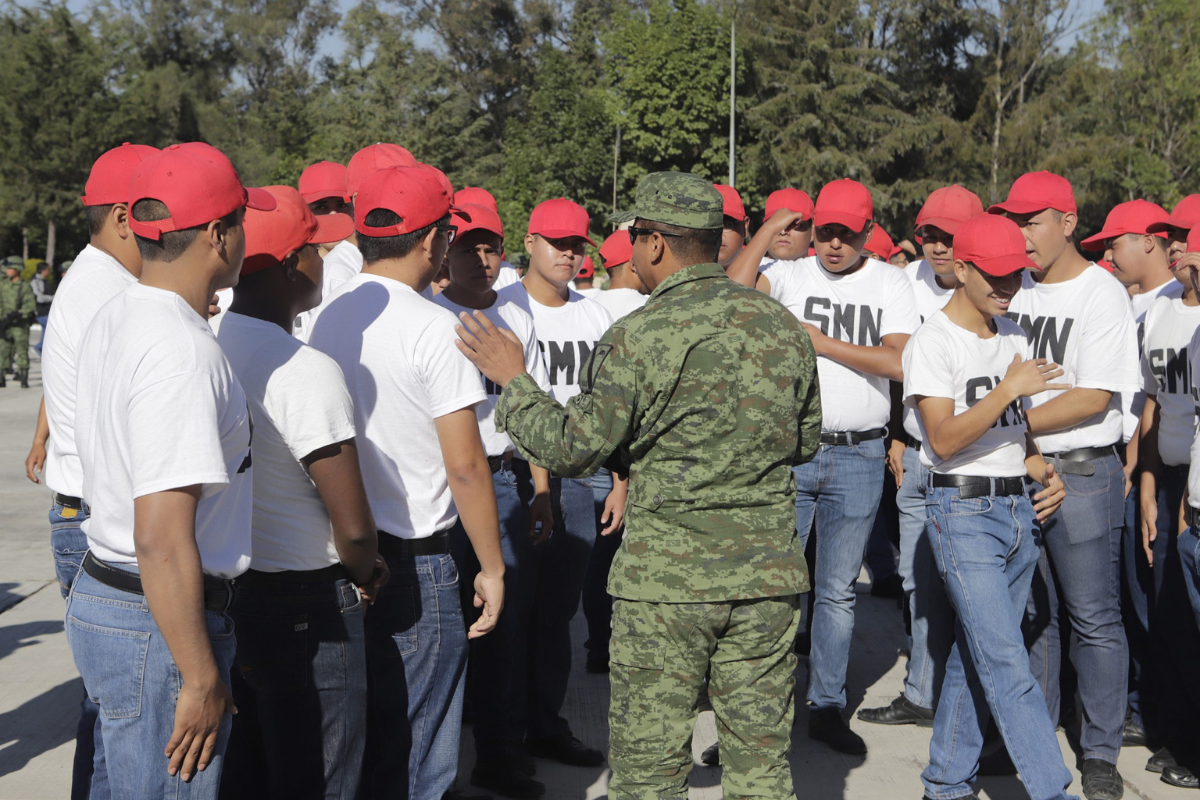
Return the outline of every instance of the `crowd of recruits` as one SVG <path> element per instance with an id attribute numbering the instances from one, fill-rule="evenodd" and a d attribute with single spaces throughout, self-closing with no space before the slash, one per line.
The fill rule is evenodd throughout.
<path id="1" fill-rule="evenodd" d="M 531 754 L 599 766 L 603 755 L 575 740 L 560 712 L 570 665 L 567 625 L 582 590 L 589 623 L 589 669 L 608 663 L 608 632 L 616 623 L 604 585 L 629 487 L 602 471 L 590 479 L 552 476 L 520 454 L 537 453 L 550 432 L 505 436 L 492 412 L 511 374 L 494 375 L 471 343 L 488 342 L 494 325 L 513 330 L 522 368 L 571 417 L 591 405 L 595 388 L 581 374 L 613 318 L 646 302 L 631 243 L 647 237 L 667 254 L 671 230 L 618 231 L 600 247 L 613 287 L 597 295 L 613 313 L 567 288 L 582 264 L 589 220 L 582 208 L 561 198 L 535 208 L 526 238 L 526 278 L 500 293 L 504 229 L 482 189 L 454 193 L 441 173 L 384 144 L 356 154 L 340 187 L 336 165 L 315 165 L 300 190 L 245 190 L 220 152 L 188 144 L 161 152 L 127 144 L 98 160 L 84 197 L 93 238 L 58 295 L 45 379 L 51 517 L 64 591 L 73 584 L 67 630 L 93 706 L 81 724 L 80 752 L 94 744 L 91 796 L 156 794 L 167 773 L 144 760 L 166 740 L 171 774 L 189 778 L 190 792 L 438 797 L 451 789 L 458 750 L 466 640 L 459 610 L 457 568 L 479 617 L 471 621 L 475 667 L 467 678 L 479 756 L 473 781 L 510 796 L 537 796 Z M 999 211 L 1016 219 L 982 215 L 982 204 L 960 186 L 931 196 L 917 222 L 926 259 L 901 271 L 862 255 L 874 229 L 870 193 L 852 180 L 822 189 L 816 204 L 795 189 L 769 199 L 767 224 L 747 242 L 746 212 L 730 187 L 709 187 L 722 224 L 718 261 L 735 280 L 772 295 L 810 334 L 824 408 L 819 447 L 796 451 L 795 527 L 801 552 L 815 517 L 818 567 L 811 624 L 810 734 L 843 752 L 866 752 L 841 715 L 853 612 L 853 590 L 882 489 L 884 464 L 896 476 L 902 574 L 912 596 L 913 643 L 905 694 L 889 707 L 859 713 L 873 722 L 934 724 L 927 793 L 936 799 L 969 796 L 989 708 L 1033 797 L 1061 797 L 1070 780 L 1052 743 L 1057 712 L 1060 601 L 1077 641 L 1073 653 L 1084 709 L 1084 793 L 1093 799 L 1120 795 L 1115 767 L 1125 716 L 1125 641 L 1119 609 L 1119 565 L 1126 479 L 1116 444 L 1140 383 L 1128 296 L 1070 247 L 1076 214 L 1068 183 L 1043 172 L 1020 179 Z M 1118 276 L 1174 300 L 1152 260 L 1168 251 L 1149 226 L 1168 228 L 1179 253 L 1184 220 L 1125 203 L 1085 246 L 1109 245 Z M 1140 456 L 1142 494 L 1163 474 L 1158 529 L 1176 531 L 1182 495 L 1177 456 Z M 1179 393 L 1179 346 L 1149 350 L 1148 394 Z M 454 317 L 435 310 L 425 290 L 446 271 L 434 302 L 452 312 L 483 311 L 462 346 L 488 378 L 481 381 L 458 348 Z M 1170 564 L 1167 536 L 1156 535 L 1153 501 L 1141 502 L 1148 565 L 1161 572 Z M 1132 447 L 1166 422 L 1170 402 L 1146 401 Z M 893 410 L 888 380 L 903 383 L 905 436 L 884 440 Z M 614 726 L 614 790 L 639 769 L 616 756 L 633 748 Z M 221 347 L 207 337 L 213 290 L 239 283 L 228 307 L 213 318 Z M 1032 266 L 1047 274 L 1020 292 L 1013 276 Z M 933 713 L 938 691 L 956 693 L 955 712 Z M 240 715 L 227 741 L 223 713 L 237 703 Z M 1162 764 L 1167 777 L 1187 782 L 1184 764 Z M 1149 734 L 1147 679 L 1136 683 Z M 687 765 L 645 772 L 677 780 Z M 1026 472 L 1036 485 L 1031 506 L 1019 479 Z M 1140 659 L 1141 669 L 1166 669 L 1167 658 Z M 1032 673 L 1019 628 L 1034 638 Z M 991 569 L 964 569 L 960 559 L 975 556 Z M 610 658 L 614 666 L 639 668 L 638 658 Z"/>

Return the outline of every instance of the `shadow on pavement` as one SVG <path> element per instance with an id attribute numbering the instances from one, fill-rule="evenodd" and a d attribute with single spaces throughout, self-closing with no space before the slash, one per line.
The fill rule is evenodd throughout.
<path id="1" fill-rule="evenodd" d="M 0 659 L 5 658 L 19 648 L 35 645 L 41 642 L 38 637 L 56 634 L 63 631 L 63 622 L 59 620 L 40 620 L 35 622 L 28 622 L 0 627 Z M 0 725 L 0 738 L 4 735 L 5 728 Z M 5 584 L 0 584 L 1 589 Z"/>
<path id="2" fill-rule="evenodd" d="M 82 679 L 75 678 L 60 684 L 14 709 L 0 715 L 0 777 L 21 770 L 33 759 L 74 739 L 80 701 L 83 695 Z"/>

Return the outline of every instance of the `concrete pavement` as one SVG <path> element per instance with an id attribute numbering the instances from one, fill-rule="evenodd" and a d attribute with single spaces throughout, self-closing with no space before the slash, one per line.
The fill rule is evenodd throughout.
<path id="1" fill-rule="evenodd" d="M 62 625 L 63 607 L 48 545 L 48 491 L 25 480 L 23 464 L 35 424 L 40 394 L 40 375 L 35 364 L 32 389 L 0 389 L 0 787 L 0 800 L 38 800 L 68 797 L 75 728 L 82 685 L 74 669 Z M 927 760 L 929 731 L 908 726 L 886 727 L 852 722 L 871 748 L 867 758 L 845 757 L 807 739 L 807 712 L 799 702 L 791 759 L 798 798 L 873 800 L 922 797 L 919 775 Z M 862 594 L 859 599 L 849 676 L 849 708 L 887 704 L 899 693 L 903 674 L 901 616 L 895 604 Z M 573 639 L 578 657 L 565 712 L 578 737 L 593 746 L 607 748 L 608 678 L 584 673 L 582 666 L 583 621 L 577 616 Z M 572 769 L 539 760 L 539 779 L 548 784 L 547 800 L 604 797 L 607 787 L 607 769 Z M 1119 764 L 1130 800 L 1200 800 L 1200 792 L 1174 789 L 1142 769 L 1150 753 L 1142 747 L 1124 750 Z M 691 799 L 712 800 L 721 796 L 719 768 L 696 767 L 691 776 Z M 991 800 L 1017 800 L 1027 796 L 1016 778 L 987 778 L 980 781 L 980 795 Z M 699 716 L 693 744 L 695 757 L 717 737 L 712 712 Z M 472 760 L 470 732 L 465 732 L 460 784 L 464 789 Z M 1076 757 L 1065 735 L 1059 734 L 1064 754 L 1076 777 L 1072 790 L 1079 791 Z M 796 675 L 801 700 L 808 670 L 802 659 Z"/>

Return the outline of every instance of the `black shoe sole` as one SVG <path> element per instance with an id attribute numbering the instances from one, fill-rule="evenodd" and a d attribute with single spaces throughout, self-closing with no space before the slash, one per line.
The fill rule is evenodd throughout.
<path id="1" fill-rule="evenodd" d="M 933 720 L 920 718 L 913 718 L 897 720 L 874 719 L 864 716 L 860 713 L 855 716 L 859 720 L 867 723 L 892 726 L 911 725 L 923 728 L 933 728 L 934 723 Z"/>

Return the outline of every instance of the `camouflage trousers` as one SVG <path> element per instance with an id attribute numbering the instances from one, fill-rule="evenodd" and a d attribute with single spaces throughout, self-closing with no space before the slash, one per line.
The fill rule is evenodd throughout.
<path id="1" fill-rule="evenodd" d="M 30 338 L 30 329 L 26 327 L 10 327 L 4 333 L 0 334 L 0 366 L 6 374 L 15 360 L 18 370 L 28 371 L 30 364 L 29 354 Z"/>
<path id="2" fill-rule="evenodd" d="M 691 744 L 697 697 L 709 675 L 709 695 L 716 715 L 722 762 L 724 798 L 795 799 L 788 755 L 793 720 L 796 658 L 792 650 L 800 619 L 800 597 L 795 595 L 720 603 L 653 603 L 617 599 L 614 605 L 611 649 L 610 762 L 613 773 L 609 787 L 609 798 L 687 798 L 687 778 L 693 764 Z"/>

